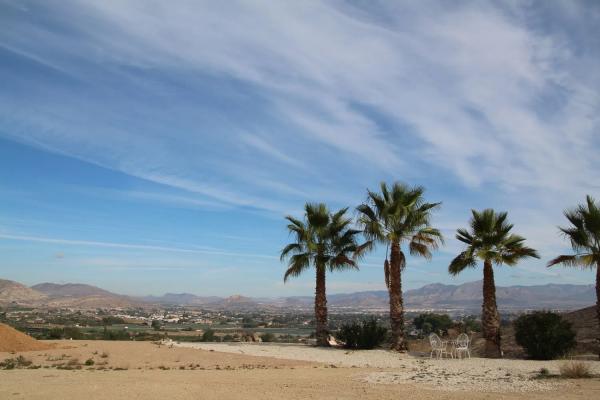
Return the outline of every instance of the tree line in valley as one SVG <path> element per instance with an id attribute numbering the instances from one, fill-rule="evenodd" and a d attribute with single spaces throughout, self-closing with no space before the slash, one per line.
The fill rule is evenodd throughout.
<path id="1" fill-rule="evenodd" d="M 315 298 L 316 339 L 318 346 L 328 346 L 326 283 L 326 273 L 359 268 L 359 260 L 378 245 L 385 246 L 386 254 L 383 264 L 384 279 L 389 295 L 391 335 L 391 350 L 408 351 L 405 331 L 402 286 L 402 273 L 406 266 L 406 250 L 411 255 L 431 259 L 434 251 L 444 244 L 443 234 L 431 222 L 433 214 L 441 206 L 440 202 L 430 203 L 425 200 L 423 187 L 394 182 L 391 186 L 382 182 L 379 191 L 367 190 L 367 201 L 355 208 L 358 215 L 356 220 L 348 216 L 348 208 L 333 212 L 323 203 L 305 205 L 303 219 L 286 216 L 287 227 L 294 240 L 281 250 L 281 261 L 288 261 L 283 281 L 299 275 L 313 267 L 316 275 Z M 485 209 L 481 211 L 472 210 L 467 229 L 457 229 L 456 238 L 464 244 L 464 250 L 449 263 L 448 272 L 454 276 L 469 268 L 475 268 L 480 261 L 483 265 L 483 301 L 481 318 L 486 357 L 498 357 L 502 355 L 500 335 L 500 318 L 497 306 L 493 267 L 501 265 L 514 266 L 524 258 L 540 258 L 536 250 L 525 245 L 525 238 L 514 233 L 506 212 Z M 596 268 L 597 317 L 600 323 L 600 205 L 588 195 L 585 203 L 564 212 L 569 224 L 559 230 L 570 242 L 574 254 L 560 255 L 549 262 L 548 267 L 560 264 L 569 267 Z"/>

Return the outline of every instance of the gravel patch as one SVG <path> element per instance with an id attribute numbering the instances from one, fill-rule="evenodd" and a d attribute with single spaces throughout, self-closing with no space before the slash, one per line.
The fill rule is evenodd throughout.
<path id="1" fill-rule="evenodd" d="M 374 368 L 383 370 L 359 375 L 356 379 L 375 384 L 418 384 L 431 389 L 445 391 L 512 392 L 547 391 L 570 384 L 566 381 L 548 379 L 533 379 L 542 368 L 547 368 L 551 374 L 558 374 L 560 365 L 565 361 L 540 361 L 474 358 L 459 360 L 445 359 L 433 360 L 382 350 L 371 350 L 353 351 L 331 348 L 319 348 L 303 345 L 290 344 L 242 343 L 178 343 L 176 347 L 188 347 L 214 351 L 276 358 L 317 362 L 340 367 Z M 594 374 L 600 374 L 600 362 L 592 360 L 589 364 Z"/>
<path id="2" fill-rule="evenodd" d="M 422 385 L 430 389 L 444 391 L 495 392 L 514 392 L 549 391 L 569 384 L 565 382 L 533 379 L 535 372 L 516 372 L 511 368 L 484 366 L 481 361 L 472 359 L 468 361 L 454 361 L 452 365 L 444 361 L 436 361 L 414 360 L 411 366 L 407 366 L 399 371 L 389 371 L 369 373 L 358 378 L 370 383 L 387 384 L 404 384 L 409 383 Z"/>

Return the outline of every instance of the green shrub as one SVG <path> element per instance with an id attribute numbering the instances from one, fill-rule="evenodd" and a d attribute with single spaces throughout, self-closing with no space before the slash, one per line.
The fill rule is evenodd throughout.
<path id="1" fill-rule="evenodd" d="M 62 339 L 63 337 L 63 329 L 61 328 L 51 328 L 48 332 L 47 336 L 48 336 L 49 339 Z"/>
<path id="2" fill-rule="evenodd" d="M 60 328 L 56 327 L 50 329 L 45 336 L 49 339 L 67 339 L 80 340 L 84 338 L 84 334 L 79 328 L 75 327 L 68 327 Z"/>
<path id="3" fill-rule="evenodd" d="M 121 324 L 125 324 L 124 318 L 112 316 L 102 317 L 102 324 L 110 326 L 111 325 Z"/>
<path id="4" fill-rule="evenodd" d="M 83 339 L 83 334 L 79 328 L 75 327 L 65 327 L 63 330 L 63 338 L 68 339 L 79 340 Z"/>
<path id="5" fill-rule="evenodd" d="M 160 321 L 156 320 L 153 320 L 151 323 L 151 327 L 155 330 L 159 330 L 161 329 L 161 325 Z"/>
<path id="6" fill-rule="evenodd" d="M 274 342 L 275 340 L 275 335 L 269 332 L 262 334 L 260 337 L 263 343 L 264 342 Z"/>
<path id="7" fill-rule="evenodd" d="M 459 328 L 462 333 L 479 332 L 481 332 L 481 322 L 477 320 L 474 316 L 466 316 L 459 324 Z"/>
<path id="8" fill-rule="evenodd" d="M 550 360 L 564 355 L 575 347 L 576 343 L 575 339 L 576 333 L 571 329 L 571 324 L 556 313 L 548 312 L 533 312 L 535 313 L 520 316 L 514 323 L 516 342 L 523 347 L 530 358 L 540 360 Z"/>
<path id="9" fill-rule="evenodd" d="M 91 358 L 90 358 L 86 360 L 85 363 L 86 366 L 91 366 L 95 364 L 95 361 Z"/>
<path id="10" fill-rule="evenodd" d="M 116 341 L 121 340 L 130 340 L 130 336 L 127 330 L 117 330 L 105 329 L 103 333 L 103 340 L 112 340 Z"/>
<path id="11" fill-rule="evenodd" d="M 216 339 L 215 335 L 215 331 L 209 328 L 203 333 L 202 337 L 202 341 L 205 342 L 214 342 Z"/>
<path id="12" fill-rule="evenodd" d="M 344 343 L 344 348 L 363 349 L 371 349 L 377 347 L 386 339 L 387 329 L 377 324 L 376 319 L 372 318 L 367 320 L 342 325 L 337 333 L 336 338 Z"/>
<path id="13" fill-rule="evenodd" d="M 453 323 L 449 316 L 445 314 L 425 313 L 416 317 L 413 321 L 415 328 L 421 330 L 425 335 L 429 334 L 433 332 L 437 333 L 441 332 L 445 332 L 452 327 Z"/>

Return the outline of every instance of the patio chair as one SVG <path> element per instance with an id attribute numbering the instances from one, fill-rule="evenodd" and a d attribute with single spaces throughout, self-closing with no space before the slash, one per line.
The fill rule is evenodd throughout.
<path id="1" fill-rule="evenodd" d="M 468 358 L 471 358 L 470 351 L 470 340 L 469 336 L 465 333 L 461 333 L 457 338 L 455 342 L 454 352 L 456 353 L 457 358 L 464 358 L 462 357 L 467 354 Z"/>
<path id="2" fill-rule="evenodd" d="M 434 352 L 437 359 L 443 358 L 444 354 L 453 357 L 452 353 L 448 351 L 448 343 L 442 340 L 437 334 L 433 333 L 428 336 L 429 338 L 431 349 L 430 358 L 433 358 Z"/>

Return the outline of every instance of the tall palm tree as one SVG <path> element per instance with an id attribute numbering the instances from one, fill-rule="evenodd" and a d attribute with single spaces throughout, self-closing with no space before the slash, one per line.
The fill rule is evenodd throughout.
<path id="1" fill-rule="evenodd" d="M 466 249 L 451 261 L 448 272 L 453 275 L 457 275 L 468 267 L 476 267 L 478 259 L 483 261 L 483 287 L 482 328 L 484 337 L 486 341 L 485 348 L 485 355 L 492 358 L 501 357 L 500 324 L 500 318 L 497 307 L 496 298 L 496 291 L 494 279 L 493 264 L 498 266 L 503 264 L 514 266 L 520 260 L 527 257 L 540 258 L 535 250 L 524 245 L 525 238 L 511 233 L 513 226 L 507 222 L 507 212 L 496 213 L 493 209 L 487 209 L 480 212 L 472 209 L 472 217 L 470 221 L 470 231 L 463 229 L 457 229 L 456 238 L 467 245 Z"/>
<path id="2" fill-rule="evenodd" d="M 378 242 L 386 245 L 386 258 L 384 262 L 384 270 L 385 280 L 389 295 L 390 315 L 392 334 L 392 349 L 398 351 L 407 351 L 407 346 L 404 333 L 404 312 L 402 291 L 401 274 L 406 265 L 406 259 L 401 245 L 407 244 L 410 254 L 431 258 L 431 251 L 437 248 L 444 240 L 439 230 L 431 227 L 430 222 L 431 211 L 439 207 L 440 203 L 426 203 L 423 198 L 424 188 L 419 186 L 412 187 L 399 183 L 394 183 L 390 188 L 383 182 L 380 186 L 381 193 L 368 191 L 367 202 L 357 207 L 359 217 L 358 221 L 367 239 L 372 243 Z M 390 249 L 390 259 L 388 263 L 387 254 Z"/>
<path id="3" fill-rule="evenodd" d="M 565 211 L 564 214 L 571 224 L 571 226 L 559 229 L 569 240 L 575 254 L 571 255 L 562 255 L 552 260 L 548 263 L 548 267 L 559 264 L 569 267 L 596 268 L 596 316 L 600 325 L 600 207 L 589 194 L 586 198 L 586 204 L 580 205 L 575 209 Z M 600 331 L 599 333 L 598 341 L 600 341 Z"/>
<path id="4" fill-rule="evenodd" d="M 357 235 L 361 232 L 351 228 L 352 220 L 345 216 L 347 208 L 342 209 L 335 213 L 331 213 L 325 204 L 314 204 L 306 203 L 305 208 L 305 214 L 303 222 L 291 216 L 285 216 L 289 223 L 287 227 L 289 231 L 294 237 L 294 241 L 286 246 L 281 253 L 281 261 L 288 259 L 288 267 L 284 276 L 284 283 L 291 277 L 297 277 L 312 266 L 316 271 L 315 305 L 316 335 L 318 346 L 328 346 L 326 283 L 326 269 L 331 272 L 348 269 L 358 269 L 356 260 L 369 245 L 357 245 Z"/>

